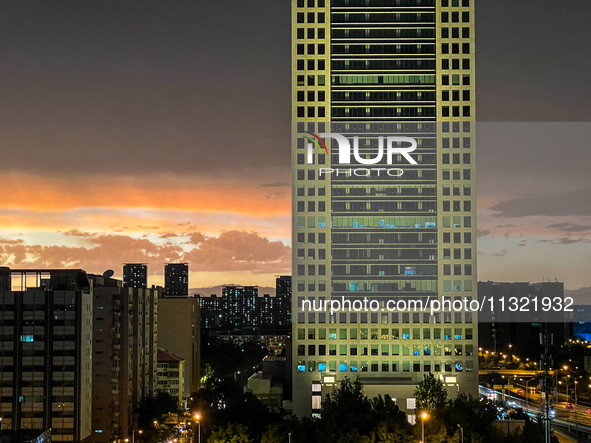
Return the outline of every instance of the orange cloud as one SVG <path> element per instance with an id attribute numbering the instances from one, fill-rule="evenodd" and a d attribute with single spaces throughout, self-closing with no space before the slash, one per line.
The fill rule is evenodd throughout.
<path id="1" fill-rule="evenodd" d="M 146 262 L 160 270 L 165 262 L 190 262 L 191 272 L 247 272 L 253 274 L 272 274 L 289 273 L 291 258 L 291 248 L 278 241 L 271 241 L 254 232 L 236 231 L 223 232 L 218 236 L 207 237 L 199 233 L 192 233 L 190 237 L 192 242 L 199 241 L 193 248 L 186 249 L 170 241 L 157 243 L 145 238 L 136 238 L 126 235 L 95 235 L 77 231 L 67 235 L 79 237 L 84 247 L 28 245 L 20 243 L 0 241 L 0 265 L 23 268 L 52 268 L 73 267 L 85 269 L 89 272 L 102 272 L 108 268 L 119 270 L 124 262 Z"/>
<path id="2" fill-rule="evenodd" d="M 286 216 L 290 214 L 290 190 L 277 192 L 272 191 L 261 183 L 231 179 L 202 178 L 195 176 L 180 178 L 164 174 L 133 177 L 123 176 L 77 175 L 69 177 L 49 177 L 26 174 L 5 174 L 0 174 L 0 179 L 5 190 L 2 203 L 3 208 L 23 209 L 41 212 L 64 211 L 85 207 L 113 208 L 128 209 L 132 208 L 177 211 L 197 211 L 205 213 L 214 213 L 218 212 L 256 215 L 260 217 Z"/>

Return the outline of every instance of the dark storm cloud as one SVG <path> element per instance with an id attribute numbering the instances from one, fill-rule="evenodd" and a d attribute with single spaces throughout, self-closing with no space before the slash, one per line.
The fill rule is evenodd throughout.
<path id="1" fill-rule="evenodd" d="M 290 1 L 247 0 L 201 1 L 85 1 L 69 2 L 3 2 L 0 6 L 0 39 L 11 43 L 3 46 L 0 73 L 4 84 L 0 91 L 0 130 L 2 134 L 2 168 L 52 173 L 82 173 L 90 166 L 104 174 L 157 172 L 218 174 L 231 163 L 233 168 L 250 176 L 260 173 L 261 166 L 289 168 L 290 75 Z M 586 0 L 569 0 L 569 7 L 552 0 L 537 0 L 533 8 L 531 2 L 508 0 L 486 0 L 477 2 L 477 59 L 478 117 L 480 121 L 591 120 L 591 94 L 587 74 L 591 67 L 591 58 L 582 56 L 591 37 L 591 27 L 587 26 L 591 3 Z M 496 173 L 496 167 L 484 164 L 479 171 L 480 178 Z M 529 157 L 532 165 L 550 164 L 543 158 Z M 493 148 L 490 155 L 500 154 Z"/>
<path id="2" fill-rule="evenodd" d="M 582 242 L 587 243 L 591 242 L 590 241 L 582 238 L 577 239 L 573 239 L 568 237 L 561 237 L 563 238 L 555 239 L 552 240 L 548 239 L 538 240 L 539 243 L 548 243 L 558 245 L 568 245 Z"/>
<path id="3" fill-rule="evenodd" d="M 43 171 L 43 173 L 80 172 L 91 166 L 105 174 L 146 172 L 201 173 L 218 173 L 231 162 L 235 171 L 264 166 L 289 168 L 290 74 L 290 3 L 261 0 L 236 0 L 191 2 L 175 0 L 163 2 L 149 1 L 5 2 L 0 6 L 0 38 L 4 41 L 0 71 L 3 83 L 0 93 L 0 130 L 2 134 L 2 168 Z"/>
<path id="4" fill-rule="evenodd" d="M 477 0 L 476 5 L 476 31 L 478 96 L 477 101 L 477 117 L 479 121 L 591 121 L 591 91 L 588 80 L 588 73 L 591 69 L 591 58 L 586 56 L 588 43 L 591 39 L 591 28 L 588 24 L 588 19 L 591 14 L 591 3 L 587 0 L 570 0 L 566 2 L 551 0 L 519 1 L 513 0 Z"/>
<path id="5" fill-rule="evenodd" d="M 582 225 L 566 223 L 557 223 L 549 225 L 548 224 L 547 228 L 551 228 L 566 232 L 585 232 L 591 230 L 591 225 Z"/>
<path id="6" fill-rule="evenodd" d="M 529 194 L 519 197 L 502 201 L 490 207 L 490 210 L 496 212 L 495 216 L 504 217 L 517 217 L 541 215 L 548 216 L 576 216 L 589 215 L 591 212 L 591 194 L 586 190 L 573 191 L 557 193 L 539 194 Z"/>

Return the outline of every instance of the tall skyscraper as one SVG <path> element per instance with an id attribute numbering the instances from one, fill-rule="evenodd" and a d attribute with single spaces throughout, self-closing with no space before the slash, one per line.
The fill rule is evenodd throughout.
<path id="1" fill-rule="evenodd" d="M 165 293 L 167 297 L 187 297 L 189 290 L 188 282 L 189 280 L 189 267 L 187 263 L 169 263 L 165 265 Z"/>
<path id="2" fill-rule="evenodd" d="M 0 414 L 2 421 L 3 436 L 10 441 L 24 441 L 34 439 L 43 432 L 51 429 L 52 441 L 82 441 L 91 434 L 92 390 L 92 333 L 93 321 L 92 288 L 86 273 L 81 270 L 20 270 L 0 268 L 4 283 L 0 290 L 0 328 L 3 332 L 0 338 L 0 384 L 1 388 Z M 11 278 L 19 290 L 13 290 L 5 285 Z"/>
<path id="3" fill-rule="evenodd" d="M 429 372 L 442 380 L 452 396 L 461 391 L 477 395 L 476 316 L 465 312 L 419 312 L 387 309 L 387 302 L 476 298 L 476 231 L 474 155 L 474 0 L 293 0 L 292 5 L 292 193 L 293 295 L 292 300 L 294 413 L 304 416 L 320 412 L 322 396 L 345 376 L 360 376 L 368 396 L 389 393 L 413 421 L 415 385 Z M 342 300 L 375 300 L 379 309 L 355 312 L 303 311 L 304 301 Z"/>
<path id="4" fill-rule="evenodd" d="M 124 264 L 123 271 L 123 281 L 125 286 L 135 288 L 147 288 L 147 264 L 141 263 L 128 263 Z"/>

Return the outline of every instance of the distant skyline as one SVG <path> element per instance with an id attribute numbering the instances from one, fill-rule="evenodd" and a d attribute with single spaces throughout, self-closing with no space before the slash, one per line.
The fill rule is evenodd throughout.
<path id="1" fill-rule="evenodd" d="M 164 262 L 190 262 L 190 287 L 204 287 L 230 282 L 274 286 L 275 275 L 290 274 L 290 2 L 228 0 L 221 2 L 148 1 L 6 2 L 0 5 L 0 37 L 4 42 L 0 64 L 0 178 L 5 188 L 0 206 L 0 264 L 15 267 L 78 267 L 97 274 L 112 268 L 121 279 L 123 262 L 149 262 L 149 284 L 163 284 Z M 586 22 L 591 6 L 587 0 L 572 0 L 567 4 L 546 0 L 530 2 L 479 0 L 477 5 L 477 88 L 478 150 L 479 280 L 532 281 L 558 277 L 569 290 L 591 285 L 587 267 L 591 260 L 591 176 L 589 172 L 591 123 L 493 123 L 489 122 L 591 122 L 591 86 L 588 81 L 591 59 L 584 56 L 591 31 Z"/>

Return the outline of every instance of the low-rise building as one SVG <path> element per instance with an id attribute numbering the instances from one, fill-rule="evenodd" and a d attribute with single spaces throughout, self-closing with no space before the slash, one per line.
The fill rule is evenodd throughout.
<path id="1" fill-rule="evenodd" d="M 168 393 L 178 399 L 179 407 L 183 402 L 183 396 L 185 380 L 185 359 L 163 349 L 158 349 L 157 358 L 157 386 L 155 390 Z"/>
<path id="2" fill-rule="evenodd" d="M 258 398 L 270 408 L 281 408 L 283 405 L 285 381 L 286 361 L 286 357 L 271 356 L 267 356 L 263 359 L 262 366 L 262 370 L 255 373 L 248 379 L 246 389 L 250 391 Z"/>

